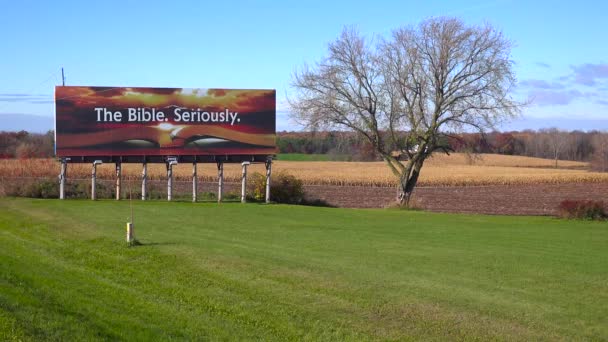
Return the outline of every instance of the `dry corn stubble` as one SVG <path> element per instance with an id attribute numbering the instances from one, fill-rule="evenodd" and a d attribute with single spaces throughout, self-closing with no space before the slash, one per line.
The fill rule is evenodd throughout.
<path id="1" fill-rule="evenodd" d="M 423 168 L 419 184 L 423 186 L 439 186 L 517 184 L 548 184 L 596 182 L 608 182 L 608 173 L 587 172 L 587 163 L 567 161 L 558 161 L 558 169 L 552 168 L 554 161 L 545 159 L 514 156 L 486 155 L 470 158 L 463 154 L 453 154 L 449 156 L 439 154 L 429 159 Z M 396 185 L 396 179 L 383 162 L 314 162 L 282 161 L 278 160 L 273 163 L 273 171 L 285 171 L 299 178 L 307 185 L 327 185 L 388 186 Z M 58 176 L 60 165 L 55 159 L 24 159 L 22 160 L 0 160 L 0 177 L 5 178 L 31 177 L 50 178 Z M 91 164 L 69 164 L 67 177 L 75 179 L 85 179 L 91 176 Z M 217 169 L 215 164 L 198 164 L 198 176 L 201 181 L 217 181 Z M 241 175 L 241 168 L 239 164 L 225 164 L 224 177 L 227 182 L 239 182 Z M 166 169 L 164 164 L 148 164 L 148 179 L 153 180 L 166 179 Z M 127 179 L 139 179 L 141 175 L 141 164 L 123 164 L 123 177 Z M 192 171 L 191 164 L 180 164 L 174 167 L 175 180 L 190 180 Z M 104 164 L 97 167 L 97 177 L 101 179 L 113 179 L 115 175 L 114 164 Z M 264 166 L 259 164 L 249 166 L 249 172 L 264 172 Z"/>

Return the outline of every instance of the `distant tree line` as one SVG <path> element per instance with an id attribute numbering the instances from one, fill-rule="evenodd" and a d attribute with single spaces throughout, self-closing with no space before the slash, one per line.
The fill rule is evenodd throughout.
<path id="1" fill-rule="evenodd" d="M 474 133 L 466 133 L 451 135 L 447 138 L 447 143 L 454 152 L 491 153 L 577 161 L 591 162 L 596 170 L 608 171 L 608 132 L 592 131 L 588 132 L 578 131 L 564 131 L 552 128 L 548 129 L 505 132 L 491 132 L 486 134 Z M 368 143 L 353 132 L 336 131 L 332 132 L 279 132 L 277 142 L 280 153 L 329 154 L 339 159 L 343 158 L 361 161 L 379 160 L 379 157 Z M 395 146 L 395 152 L 399 153 Z"/>
<path id="2" fill-rule="evenodd" d="M 492 132 L 487 134 L 469 133 L 450 135 L 447 142 L 454 152 L 491 153 L 590 162 L 595 170 L 608 172 L 608 132 L 592 131 L 588 132 L 576 131 L 564 131 L 553 128 L 548 129 L 507 132 Z M 336 160 L 373 161 L 381 159 L 369 143 L 353 132 L 339 131 L 329 132 L 278 132 L 277 137 L 277 145 L 280 153 L 327 154 Z M 33 158 L 54 156 L 54 131 L 42 134 L 23 131 L 15 132 L 0 131 L 0 158 Z M 400 152 L 394 147 L 395 153 Z"/>
<path id="3" fill-rule="evenodd" d="M 54 132 L 49 130 L 46 134 L 35 133 L 30 133 L 26 131 L 12 132 L 0 131 L 0 158 L 29 158 L 52 157 L 54 154 Z"/>

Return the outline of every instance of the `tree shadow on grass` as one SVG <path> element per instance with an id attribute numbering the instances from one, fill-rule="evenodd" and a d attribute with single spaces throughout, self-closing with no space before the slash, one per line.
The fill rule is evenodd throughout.
<path id="1" fill-rule="evenodd" d="M 136 243 L 131 246 L 136 247 L 141 247 L 158 246 L 175 245 L 178 243 L 170 242 L 145 242 L 137 241 L 136 239 Z"/>
<path id="2" fill-rule="evenodd" d="M 306 198 L 302 201 L 301 205 L 310 206 L 320 207 L 337 208 L 337 206 L 331 204 L 324 200 L 320 199 L 306 199 Z"/>

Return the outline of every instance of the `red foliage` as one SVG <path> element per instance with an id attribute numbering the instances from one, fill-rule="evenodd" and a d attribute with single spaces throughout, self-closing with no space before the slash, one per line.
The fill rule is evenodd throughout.
<path id="1" fill-rule="evenodd" d="M 581 200 L 565 200 L 560 203 L 558 209 L 560 217 L 570 219 L 577 219 L 600 220 L 608 217 L 603 201 Z"/>

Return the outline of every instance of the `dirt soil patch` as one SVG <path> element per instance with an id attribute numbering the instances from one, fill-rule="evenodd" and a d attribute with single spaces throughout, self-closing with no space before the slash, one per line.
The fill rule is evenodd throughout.
<path id="1" fill-rule="evenodd" d="M 413 198 L 418 206 L 426 210 L 441 212 L 473 213 L 515 215 L 555 215 L 560 201 L 567 199 L 578 199 L 601 200 L 608 204 L 608 183 L 570 183 L 562 184 L 471 186 L 427 187 L 418 187 L 415 191 Z M 378 187 L 334 186 L 304 186 L 308 199 L 320 199 L 333 206 L 355 208 L 376 208 L 385 207 L 393 203 L 396 196 L 396 188 Z"/>

